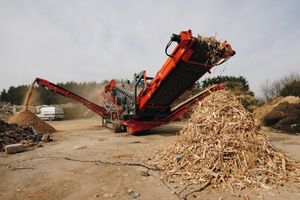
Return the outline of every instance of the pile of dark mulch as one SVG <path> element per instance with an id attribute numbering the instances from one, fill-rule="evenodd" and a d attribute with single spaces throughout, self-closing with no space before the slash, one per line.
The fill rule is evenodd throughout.
<path id="1" fill-rule="evenodd" d="M 270 126 L 275 129 L 291 133 L 300 133 L 300 103 L 294 103 L 284 102 L 279 104 L 263 118 L 263 122 L 265 126 Z"/>

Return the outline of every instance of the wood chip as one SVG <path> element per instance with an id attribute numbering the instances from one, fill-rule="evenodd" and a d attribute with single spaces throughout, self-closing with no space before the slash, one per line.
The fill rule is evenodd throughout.
<path id="1" fill-rule="evenodd" d="M 285 183 L 292 180 L 299 181 L 300 177 L 300 170 L 299 161 L 293 159 L 281 153 L 272 146 L 267 136 L 259 131 L 259 128 L 252 117 L 251 113 L 248 112 L 230 91 L 221 90 L 213 93 L 200 102 L 194 108 L 194 112 L 184 128 L 181 131 L 179 136 L 171 146 L 166 150 L 160 151 L 153 155 L 152 165 L 157 168 L 163 170 L 162 175 L 166 180 L 185 181 L 189 180 L 199 182 L 208 181 L 212 181 L 220 183 L 224 189 L 231 190 L 235 189 L 240 190 L 246 187 L 256 188 L 261 187 L 265 189 L 274 191 L 272 187 L 276 185 L 276 182 Z M 268 177 L 268 186 L 262 183 L 262 175 Z"/>

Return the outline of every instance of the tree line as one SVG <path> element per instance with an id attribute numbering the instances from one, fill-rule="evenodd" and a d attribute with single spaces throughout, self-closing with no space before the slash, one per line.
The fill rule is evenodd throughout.
<path id="1" fill-rule="evenodd" d="M 56 85 L 72 92 L 84 98 L 97 104 L 100 100 L 99 94 L 102 92 L 104 87 L 109 84 L 109 80 L 104 80 L 100 83 L 92 82 L 88 82 L 78 83 L 74 81 L 70 81 L 65 83 L 57 83 Z M 34 106 L 39 105 L 64 104 L 71 102 L 75 103 L 75 101 L 67 98 L 55 93 L 48 89 L 41 86 L 36 85 L 34 89 L 33 95 L 30 104 Z M 29 91 L 30 85 L 23 85 L 16 87 L 12 86 L 6 91 L 4 88 L 0 94 L 0 101 L 9 102 L 16 105 L 22 105 L 28 91 Z M 249 90 L 249 86 L 248 82 L 245 78 L 241 76 L 237 77 L 231 76 L 220 76 L 213 78 L 207 78 L 201 82 L 199 81 L 195 84 L 195 88 L 199 89 L 208 87 L 210 85 L 214 84 L 218 84 L 226 82 L 238 82 L 242 83 L 244 90 Z M 119 84 L 126 84 L 128 80 L 120 79 L 114 79 Z M 230 88 L 230 84 L 228 84 Z"/>
<path id="2" fill-rule="evenodd" d="M 104 86 L 109 84 L 109 80 L 105 80 L 100 83 L 94 82 L 96 81 L 90 82 L 85 82 L 79 83 L 72 81 L 64 83 L 57 83 L 56 85 L 72 92 L 84 98 L 93 102 L 96 102 L 100 100 L 100 92 L 103 90 Z M 30 105 L 34 106 L 39 105 L 64 104 L 71 102 L 75 103 L 77 101 L 62 96 L 48 89 L 38 85 L 37 84 L 34 88 L 33 94 L 30 101 Z M 6 102 L 10 102 L 12 104 L 18 105 L 22 105 L 30 89 L 30 85 L 22 85 L 16 87 L 10 86 L 8 90 L 3 89 L 0 94 L 0 101 Z M 123 80 L 117 80 L 120 82 Z"/>
<path id="3" fill-rule="evenodd" d="M 245 77 L 241 76 L 236 77 L 234 76 L 218 76 L 216 77 L 210 78 L 206 78 L 206 79 L 200 82 L 197 82 L 196 85 L 197 88 L 205 88 L 211 85 L 216 84 L 222 84 L 226 83 L 226 86 L 230 88 L 231 89 L 235 84 L 233 83 L 241 83 L 242 85 L 242 90 L 247 91 L 249 90 L 249 85 L 248 81 Z"/>
<path id="4" fill-rule="evenodd" d="M 275 81 L 271 84 L 268 80 L 261 86 L 261 90 L 265 97 L 267 99 L 271 97 L 286 96 L 300 96 L 300 75 L 293 73 L 279 80 Z M 102 82 L 98 83 L 94 81 L 92 82 L 87 82 L 79 83 L 72 81 L 64 83 L 57 83 L 57 85 L 78 95 L 88 100 L 98 104 L 100 100 L 100 94 L 103 90 L 104 86 L 109 85 L 109 80 L 103 80 Z M 252 96 L 255 94 L 249 90 L 249 82 L 245 77 L 241 76 L 236 77 L 234 76 L 218 76 L 211 78 L 207 78 L 202 81 L 198 81 L 195 85 L 195 89 L 202 90 L 210 85 L 217 84 L 225 84 L 229 89 L 233 90 L 237 88 L 242 91 L 246 92 Z M 34 106 L 39 105 L 64 104 L 75 101 L 62 96 L 49 90 L 49 89 L 39 86 L 35 86 L 31 103 L 30 104 Z M 22 85 L 17 87 L 11 86 L 7 91 L 3 89 L 0 94 L 0 101 L 9 102 L 16 105 L 22 105 L 28 91 L 29 91 L 30 85 Z M 126 84 L 127 80 L 121 79 L 114 79 L 119 84 Z"/>

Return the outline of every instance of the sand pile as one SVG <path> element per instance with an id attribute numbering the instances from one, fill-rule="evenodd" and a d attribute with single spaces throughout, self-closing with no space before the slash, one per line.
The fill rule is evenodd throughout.
<path id="1" fill-rule="evenodd" d="M 38 132 L 42 134 L 47 134 L 52 133 L 56 131 L 53 127 L 42 120 L 30 111 L 29 110 L 25 110 L 20 112 L 9 120 L 8 123 L 13 123 L 24 126 L 32 126 Z"/>
<path id="2" fill-rule="evenodd" d="M 270 143 L 266 135 L 259 132 L 250 114 L 234 96 L 228 91 L 222 90 L 214 93 L 207 97 L 196 106 L 193 114 L 175 142 L 166 150 L 156 153 L 153 159 L 152 165 L 159 169 L 163 169 L 163 177 L 167 180 L 178 181 L 182 181 L 186 180 L 199 183 L 210 182 L 213 184 L 219 184 L 226 190 L 242 189 L 246 187 L 262 187 L 267 188 L 273 185 L 284 184 L 288 181 L 299 178 L 300 174 L 298 161 L 293 160 L 276 150 Z"/>

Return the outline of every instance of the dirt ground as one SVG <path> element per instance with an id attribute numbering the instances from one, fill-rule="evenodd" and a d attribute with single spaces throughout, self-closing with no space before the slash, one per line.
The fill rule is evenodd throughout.
<path id="1" fill-rule="evenodd" d="M 247 196 L 249 200 L 256 199 L 274 200 L 285 199 L 295 200 L 300 198 L 300 193 L 291 192 L 282 187 L 276 188 L 279 192 L 257 189 L 253 190 L 247 189 L 240 191 L 224 191 L 219 188 L 213 188 L 199 192 L 190 193 L 200 188 L 200 185 L 189 185 L 182 183 L 170 183 L 162 181 L 158 171 L 148 170 L 151 155 L 155 153 L 158 149 L 165 148 L 174 141 L 179 131 L 184 127 L 185 123 L 174 123 L 151 130 L 148 134 L 136 136 L 125 133 L 115 134 L 100 125 L 100 119 L 84 119 L 80 120 L 53 121 L 49 122 L 58 132 L 52 134 L 53 142 L 43 143 L 41 147 L 36 147 L 21 153 L 7 155 L 3 153 L 0 154 L 0 199 L 56 199 L 141 199 L 145 200 L 160 199 L 168 200 L 179 199 L 198 199 L 205 200 L 214 199 L 218 200 L 233 199 L 244 200 L 243 195 Z M 275 147 L 292 155 L 295 159 L 300 159 L 300 136 L 272 132 L 266 128 L 262 129 L 271 137 L 271 141 Z M 296 185 L 300 189 L 300 184 Z"/>

